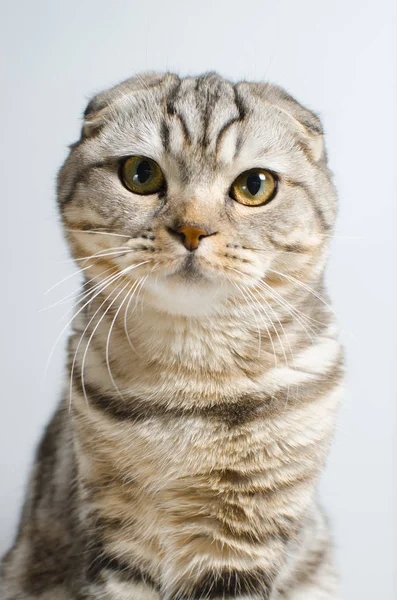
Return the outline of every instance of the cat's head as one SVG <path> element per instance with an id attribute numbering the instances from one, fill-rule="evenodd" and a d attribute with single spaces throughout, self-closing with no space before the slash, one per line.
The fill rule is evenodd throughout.
<path id="1" fill-rule="evenodd" d="M 58 183 L 60 208 L 71 251 L 86 275 L 103 282 L 119 282 L 117 275 L 124 270 L 123 281 L 135 281 L 146 288 L 149 303 L 166 312 L 198 316 L 216 311 L 225 299 L 262 281 L 271 286 L 280 285 L 282 275 L 308 281 L 323 270 L 327 241 L 336 215 L 336 197 L 326 162 L 322 128 L 318 118 L 281 89 L 270 84 L 241 82 L 234 85 L 215 74 L 182 79 L 172 74 L 149 74 L 132 78 L 95 97 L 86 108 L 81 139 L 74 145 L 59 175 Z"/>

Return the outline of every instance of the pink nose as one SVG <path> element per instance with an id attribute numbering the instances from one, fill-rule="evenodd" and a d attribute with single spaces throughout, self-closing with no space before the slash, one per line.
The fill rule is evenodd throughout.
<path id="1" fill-rule="evenodd" d="M 180 237 L 183 244 L 189 251 L 193 251 L 197 249 L 199 245 L 201 239 L 210 235 L 214 235 L 202 227 L 187 224 L 179 226 L 175 229 L 171 229 L 170 232 L 174 233 Z"/>

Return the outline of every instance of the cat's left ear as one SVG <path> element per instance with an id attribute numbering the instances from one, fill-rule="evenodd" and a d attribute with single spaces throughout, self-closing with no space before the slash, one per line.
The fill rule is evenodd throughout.
<path id="1" fill-rule="evenodd" d="M 302 141 L 305 145 L 316 163 L 325 158 L 324 134 L 321 122 L 317 115 L 302 105 L 284 90 L 280 87 L 275 85 L 266 83 L 267 84 L 254 84 L 254 91 L 265 101 L 273 105 L 279 110 L 289 116 L 294 121 L 295 125 L 300 131 Z"/>

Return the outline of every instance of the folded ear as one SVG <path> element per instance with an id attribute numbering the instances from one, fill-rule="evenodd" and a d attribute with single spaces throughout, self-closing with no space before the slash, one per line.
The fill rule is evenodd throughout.
<path id="1" fill-rule="evenodd" d="M 82 138 L 95 136 L 104 124 L 111 109 L 115 104 L 121 101 L 127 96 L 132 93 L 148 90 L 163 83 L 168 78 L 174 78 L 175 76 L 169 74 L 149 72 L 137 75 L 124 81 L 110 89 L 100 93 L 93 97 L 87 106 L 84 113 L 84 119 L 82 131 Z"/>
<path id="2" fill-rule="evenodd" d="M 98 97 L 96 97 L 92 100 L 91 100 L 84 114 L 84 119 L 82 129 L 82 138 L 87 138 L 92 137 L 98 133 L 104 124 L 106 120 L 106 116 L 108 112 L 108 106 L 105 106 L 104 108 L 87 112 L 87 110 L 93 102 Z"/>
<path id="3" fill-rule="evenodd" d="M 273 105 L 282 112 L 289 116 L 294 121 L 296 126 L 301 132 L 302 138 L 314 161 L 317 162 L 325 156 L 324 137 L 321 121 L 317 115 L 299 103 L 281 87 L 267 83 L 265 84 L 254 84 L 256 93 L 265 101 Z"/>

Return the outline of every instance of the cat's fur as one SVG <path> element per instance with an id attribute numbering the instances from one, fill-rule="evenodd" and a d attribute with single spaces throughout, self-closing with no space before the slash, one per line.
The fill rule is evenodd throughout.
<path id="1" fill-rule="evenodd" d="M 170 74 L 150 74 L 130 79 L 94 98 L 87 107 L 81 139 L 73 147 L 59 175 L 59 205 L 69 245 L 88 283 L 77 307 L 69 347 L 68 374 L 64 397 L 40 444 L 16 541 L 3 563 L 2 600 L 175 600 L 235 598 L 242 600 L 334 600 L 339 597 L 326 519 L 318 503 L 316 491 L 332 434 L 343 378 L 343 359 L 332 312 L 324 298 L 323 272 L 336 211 L 336 197 L 327 163 L 320 120 L 276 85 L 242 82 L 234 85 L 215 74 L 182 79 Z M 167 181 L 166 193 L 139 197 L 124 188 L 119 179 L 120 158 L 129 155 L 149 156 L 161 166 Z M 230 185 L 242 171 L 259 166 L 279 174 L 279 190 L 274 200 L 262 207 L 242 206 L 228 196 Z M 168 229 L 182 223 L 199 223 L 217 234 L 204 239 L 192 255 Z M 132 264 L 141 265 L 121 276 L 119 271 Z"/>

